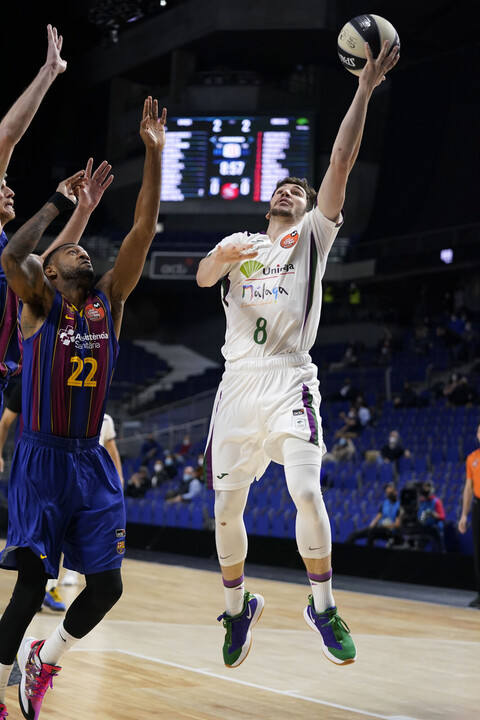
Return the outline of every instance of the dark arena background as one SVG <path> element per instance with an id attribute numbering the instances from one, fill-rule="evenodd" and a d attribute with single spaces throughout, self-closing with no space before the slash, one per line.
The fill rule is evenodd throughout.
<path id="1" fill-rule="evenodd" d="M 475 605 L 474 543 L 470 514 L 465 534 L 459 531 L 468 455 L 477 449 L 480 418 L 480 204 L 479 199 L 480 21 L 476 2 L 378 2 L 371 5 L 349 0 L 57 0 L 0 4 L 2 117 L 35 75 L 45 58 L 47 22 L 63 33 L 67 71 L 56 80 L 15 151 L 8 170 L 8 183 L 15 192 L 16 219 L 6 228 L 9 237 L 50 197 L 59 181 L 83 167 L 90 156 L 111 162 L 115 179 L 92 216 L 82 241 L 99 275 L 111 266 L 132 220 L 144 159 L 138 128 L 144 98 L 150 94 L 169 110 L 158 228 L 140 282 L 126 304 L 118 360 L 106 412 L 114 419 L 125 484 L 127 539 L 123 597 L 101 625 L 64 657 L 64 669 L 44 704 L 42 718 L 251 720 L 296 719 L 475 720 L 479 711 L 480 596 Z M 216 619 L 224 603 L 214 539 L 214 495 L 203 483 L 201 464 L 216 390 L 222 376 L 225 323 L 219 286 L 199 289 L 194 278 L 199 261 L 222 238 L 239 230 L 264 231 L 268 202 L 278 180 L 288 174 L 307 178 L 319 189 L 337 130 L 359 82 L 339 64 L 336 44 L 339 30 L 351 18 L 365 12 L 380 14 L 394 25 L 401 40 L 401 58 L 370 101 L 360 153 L 348 182 L 343 225 L 331 250 L 324 278 L 321 322 L 311 356 L 319 371 L 323 433 L 327 451 L 320 478 L 333 536 L 333 590 L 358 646 L 357 663 L 340 669 L 326 663 L 316 637 L 303 622 L 302 611 L 309 588 L 295 540 L 296 509 L 287 491 L 283 468 L 273 462 L 251 487 L 244 518 L 249 537 L 246 584 L 265 595 L 266 609 L 247 662 L 238 669 L 225 669 L 221 656 L 222 630 Z M 402 520 L 394 533 L 367 533 L 392 484 L 397 495 Z M 13 432 L 4 445 L 5 468 L 0 478 L 1 534 L 6 534 L 8 477 L 14 446 Z M 423 507 L 425 483 L 431 483 L 446 517 L 432 532 Z M 63 613 L 46 608 L 34 618 L 31 635 L 46 637 Z M 0 607 L 7 605 L 15 578 L 0 571 Z M 192 474 L 202 480 L 202 490 L 189 501 L 170 502 L 188 489 Z M 83 585 L 61 585 L 57 588 L 68 607 Z M 17 718 L 16 688 L 6 690 L 10 717 Z M 43 241 L 45 247 L 62 226 L 53 226 Z"/>

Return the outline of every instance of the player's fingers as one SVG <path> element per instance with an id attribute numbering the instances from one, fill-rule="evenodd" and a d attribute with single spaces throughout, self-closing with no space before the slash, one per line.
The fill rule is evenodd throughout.
<path id="1" fill-rule="evenodd" d="M 63 36 L 61 35 L 58 37 L 57 48 L 60 54 L 63 44 Z"/>
<path id="2" fill-rule="evenodd" d="M 148 103 L 149 99 L 147 97 L 144 102 L 142 119 L 145 120 L 148 116 Z"/>
<path id="3" fill-rule="evenodd" d="M 167 109 L 164 107 L 163 107 L 161 116 L 160 121 L 163 125 L 165 125 L 167 120 Z"/>
<path id="4" fill-rule="evenodd" d="M 105 190 L 111 185 L 114 179 L 114 175 L 112 174 L 113 175 L 109 175 L 107 179 L 102 183 L 102 189 Z"/>
<path id="5" fill-rule="evenodd" d="M 90 178 L 91 176 L 92 169 L 93 165 L 93 157 L 90 157 L 87 162 L 85 170 L 85 174 L 86 178 Z"/>
<path id="6" fill-rule="evenodd" d="M 158 121 L 158 101 L 159 100 L 155 99 L 153 101 L 153 119 L 156 121 Z"/>
<path id="7" fill-rule="evenodd" d="M 389 41 L 385 40 L 383 44 L 379 54 L 377 58 L 378 61 L 383 62 L 388 53 L 389 45 Z"/>
<path id="8" fill-rule="evenodd" d="M 98 176 L 98 181 L 102 184 L 107 176 L 110 172 L 112 168 L 112 166 L 111 165 L 107 163 Z"/>
<path id="9" fill-rule="evenodd" d="M 85 172 L 82 168 L 82 170 L 78 171 L 68 178 L 63 181 L 66 185 L 70 184 L 76 180 L 80 178 L 84 178 Z"/>
<path id="10" fill-rule="evenodd" d="M 365 53 L 367 58 L 367 62 L 369 62 L 373 60 L 373 57 L 369 43 L 365 43 Z"/>
<path id="11" fill-rule="evenodd" d="M 105 159 L 104 162 L 103 160 L 95 171 L 93 177 L 96 179 L 101 175 L 108 163 Z"/>

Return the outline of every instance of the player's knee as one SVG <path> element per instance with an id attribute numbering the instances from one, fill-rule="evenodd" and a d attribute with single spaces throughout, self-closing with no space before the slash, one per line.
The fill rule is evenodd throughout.
<path id="1" fill-rule="evenodd" d="M 308 510 L 312 511 L 317 510 L 323 503 L 323 497 L 320 488 L 304 487 L 297 487 L 293 493 L 291 493 L 293 500 L 298 510 Z"/>
<path id="2" fill-rule="evenodd" d="M 242 517 L 248 493 L 248 488 L 245 493 L 238 491 L 221 491 L 216 493 L 214 510 L 215 514 L 215 520 L 217 525 L 225 525 L 234 521 Z"/>
<path id="3" fill-rule="evenodd" d="M 121 597 L 123 592 L 123 585 L 120 570 L 116 571 L 109 571 L 93 576 L 87 577 L 87 590 L 89 597 L 90 603 L 97 613 L 104 614 L 108 612 L 118 601 Z"/>

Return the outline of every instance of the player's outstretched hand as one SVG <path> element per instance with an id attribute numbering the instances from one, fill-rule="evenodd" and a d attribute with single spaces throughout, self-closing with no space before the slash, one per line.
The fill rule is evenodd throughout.
<path id="1" fill-rule="evenodd" d="M 46 66 L 54 70 L 57 75 L 63 73 L 67 67 L 67 62 L 61 58 L 61 51 L 63 43 L 63 38 L 60 34 L 59 36 L 56 28 L 49 24 L 47 28 L 48 45 L 47 54 L 45 65 Z"/>
<path id="2" fill-rule="evenodd" d="M 238 262 L 257 257 L 258 253 L 257 251 L 253 250 L 253 245 L 249 243 L 235 244 L 219 245 L 214 253 L 215 259 L 222 263 L 222 264 Z"/>
<path id="3" fill-rule="evenodd" d="M 167 117 L 167 109 L 163 107 L 161 117 L 158 116 L 158 100 L 154 99 L 148 95 L 144 103 L 142 120 L 140 126 L 140 135 L 146 147 L 149 148 L 163 150 L 165 143 L 165 128 Z"/>
<path id="4" fill-rule="evenodd" d="M 80 170 L 73 175 L 60 182 L 55 190 L 61 193 L 75 204 L 77 203 L 77 197 L 79 189 L 85 181 L 85 170 Z"/>
<path id="5" fill-rule="evenodd" d="M 390 45 L 389 41 L 385 41 L 377 58 L 373 57 L 372 52 L 368 43 L 365 44 L 365 49 L 367 61 L 359 77 L 359 84 L 364 86 L 371 91 L 385 80 L 386 75 L 397 63 L 400 57 L 398 45 L 394 46 L 390 52 L 388 52 Z"/>
<path id="6" fill-rule="evenodd" d="M 90 212 L 94 210 L 100 201 L 106 189 L 110 186 L 114 179 L 114 175 L 110 174 L 112 167 L 105 159 L 92 174 L 93 158 L 89 158 L 84 173 L 83 181 L 78 185 L 78 204 Z"/>

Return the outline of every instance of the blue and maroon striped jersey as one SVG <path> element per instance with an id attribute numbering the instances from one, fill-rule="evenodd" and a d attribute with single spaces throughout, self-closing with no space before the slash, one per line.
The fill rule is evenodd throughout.
<path id="1" fill-rule="evenodd" d="M 17 319 L 18 311 L 18 298 L 8 286 L 3 269 L 0 262 L 0 384 L 4 387 L 10 377 L 19 373 L 21 369 L 21 340 L 19 332 Z M 8 241 L 6 234 L 2 231 L 0 235 L 0 257 Z"/>
<path id="2" fill-rule="evenodd" d="M 110 307 L 107 299 L 101 291 L 93 289 L 87 297 L 83 309 L 78 310 L 56 290 L 50 313 L 41 327 L 32 337 L 23 340 L 22 403 L 25 429 L 64 437 L 87 438 L 99 435 L 103 419 L 107 397 L 119 349 L 114 330 Z"/>

